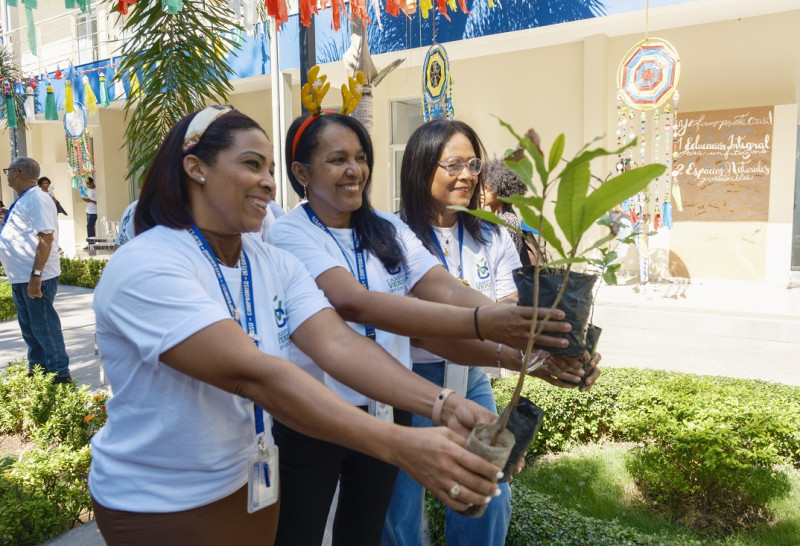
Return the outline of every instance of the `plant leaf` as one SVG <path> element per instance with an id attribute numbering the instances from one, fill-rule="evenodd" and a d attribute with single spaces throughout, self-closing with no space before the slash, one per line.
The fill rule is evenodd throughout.
<path id="1" fill-rule="evenodd" d="M 551 148 L 549 156 L 549 171 L 552 172 L 557 166 L 563 155 L 564 148 L 565 144 L 565 136 L 561 132 L 555 140 Z"/>
<path id="2" fill-rule="evenodd" d="M 583 224 L 583 231 L 587 230 L 592 224 L 616 205 L 647 187 L 651 181 L 665 172 L 666 166 L 662 164 L 650 164 L 627 171 L 607 181 L 586 198 L 582 220 Z"/>
<path id="3" fill-rule="evenodd" d="M 535 144 L 528 138 L 517 134 L 511 126 L 511 125 L 498 118 L 500 124 L 504 127 L 516 138 L 519 143 L 528 153 L 534 160 L 536 169 L 540 176 L 543 185 L 546 184 L 549 178 L 549 171 L 545 168 L 543 155 Z"/>
<path id="4" fill-rule="evenodd" d="M 507 197 L 501 197 L 500 200 L 506 203 L 508 203 L 520 209 L 524 207 L 532 206 L 541 213 L 543 202 L 542 198 L 537 196 L 532 196 L 512 195 Z"/>
<path id="5" fill-rule="evenodd" d="M 555 219 L 564 234 L 566 241 L 570 246 L 571 250 L 576 248 L 581 237 L 586 230 L 584 226 L 584 206 L 591 176 L 589 161 L 577 164 L 572 168 L 560 173 L 557 197 L 555 205 Z"/>
<path id="6" fill-rule="evenodd" d="M 533 182 L 533 165 L 528 157 L 523 157 L 520 161 L 505 160 L 505 165 L 517 174 L 518 174 L 525 185 L 536 195 L 539 193 L 537 188 Z"/>
<path id="7" fill-rule="evenodd" d="M 511 230 L 523 236 L 522 230 L 518 227 L 508 223 L 493 213 L 492 212 L 480 209 L 469 209 L 465 207 L 453 205 L 454 206 L 448 206 L 448 209 L 455 210 L 469 214 L 491 223 L 496 224 Z"/>

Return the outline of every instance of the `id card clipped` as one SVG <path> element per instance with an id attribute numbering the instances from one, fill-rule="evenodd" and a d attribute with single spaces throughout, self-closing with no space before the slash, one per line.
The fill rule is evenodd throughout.
<path id="1" fill-rule="evenodd" d="M 385 422 L 394 423 L 393 411 L 393 407 L 391 405 L 380 402 L 373 400 L 369 400 L 369 413 L 374 416 Z"/>
<path id="2" fill-rule="evenodd" d="M 277 444 L 267 448 L 263 432 L 258 437 L 258 451 L 248 458 L 248 513 L 252 513 L 271 505 L 278 501 L 279 495 L 279 460 Z"/>

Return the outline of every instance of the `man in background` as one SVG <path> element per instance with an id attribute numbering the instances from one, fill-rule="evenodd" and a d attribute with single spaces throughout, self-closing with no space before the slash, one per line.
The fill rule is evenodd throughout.
<path id="1" fill-rule="evenodd" d="M 83 201 L 87 203 L 86 211 L 87 227 L 87 238 L 95 238 L 96 234 L 95 227 L 97 219 L 97 202 L 96 189 L 93 178 L 91 176 L 87 178 L 87 197 L 82 198 Z"/>
<path id="2" fill-rule="evenodd" d="M 5 224 L 0 232 L 0 260 L 6 273 L 8 282 L 12 285 L 12 296 L 18 315 L 18 321 L 28 349 L 29 372 L 33 371 L 35 366 L 41 366 L 49 373 L 55 373 L 54 383 L 71 383 L 68 357 L 65 346 L 59 317 L 53 305 L 58 286 L 58 278 L 61 271 L 58 253 L 50 250 L 58 248 L 57 233 L 57 215 L 55 203 L 47 193 L 38 190 L 37 179 L 40 173 L 40 166 L 35 160 L 25 157 L 20 157 L 13 160 L 8 168 L 2 169 L 8 178 L 8 185 L 19 195 L 7 212 Z"/>

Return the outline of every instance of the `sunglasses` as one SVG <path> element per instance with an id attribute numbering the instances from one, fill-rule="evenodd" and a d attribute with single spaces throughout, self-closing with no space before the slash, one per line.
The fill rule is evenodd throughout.
<path id="1" fill-rule="evenodd" d="M 450 159 L 439 161 L 438 165 L 446 169 L 449 176 L 457 176 L 463 169 L 466 164 L 469 174 L 476 176 L 481 173 L 483 161 L 479 158 L 472 158 L 467 161 L 464 161 L 459 158 L 450 158 Z"/>

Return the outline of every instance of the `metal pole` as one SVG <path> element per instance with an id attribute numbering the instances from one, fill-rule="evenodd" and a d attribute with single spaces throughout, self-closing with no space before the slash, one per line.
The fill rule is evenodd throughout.
<path id="1" fill-rule="evenodd" d="M 272 129 L 275 170 L 274 177 L 276 184 L 276 202 L 284 208 L 286 203 L 286 178 L 284 174 L 283 143 L 285 138 L 282 120 L 284 107 L 281 89 L 282 84 L 280 68 L 278 35 L 274 18 L 269 21 L 269 28 L 271 79 L 272 121 Z"/>
<path id="2" fill-rule="evenodd" d="M 307 74 L 309 69 L 316 64 L 315 35 L 315 18 L 312 14 L 309 27 L 305 27 L 301 23 L 299 29 L 300 64 L 301 88 L 307 81 Z M 309 111 L 303 106 L 301 111 L 305 114 Z"/>

